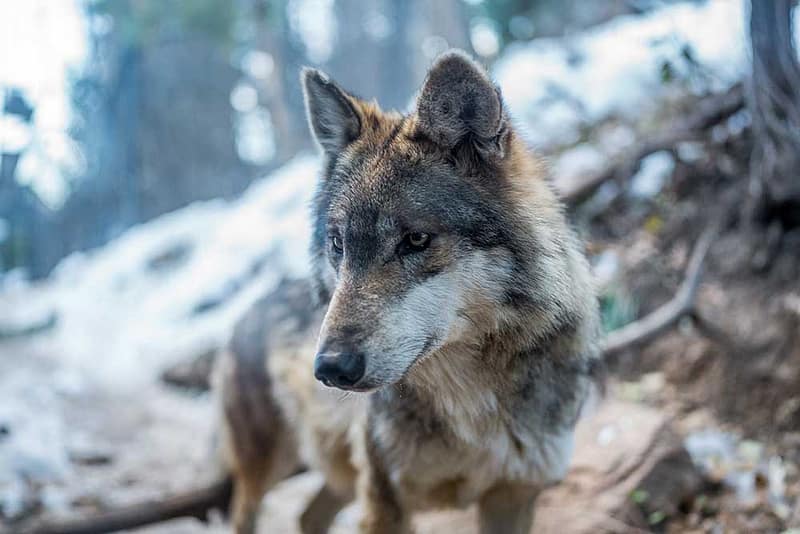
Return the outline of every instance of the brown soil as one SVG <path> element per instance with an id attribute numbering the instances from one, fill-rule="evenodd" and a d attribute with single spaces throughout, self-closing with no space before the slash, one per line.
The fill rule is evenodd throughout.
<path id="1" fill-rule="evenodd" d="M 620 199 L 588 226 L 593 249 L 611 248 L 619 253 L 627 295 L 636 295 L 640 316 L 671 298 L 681 281 L 683 266 L 697 236 L 721 211 L 728 210 L 734 215 L 711 249 L 697 302 L 701 313 L 724 331 L 727 340 L 711 339 L 686 320 L 679 327 L 646 346 L 620 355 L 609 362 L 612 374 L 622 380 L 634 382 L 655 372 L 664 378 L 664 387 L 648 401 L 673 414 L 685 434 L 711 425 L 762 444 L 767 454 L 782 458 L 787 464 L 786 491 L 788 510 L 778 516 L 767 504 L 767 495 L 760 495 L 756 502 L 743 503 L 722 485 L 709 481 L 708 490 L 662 528 L 670 532 L 779 532 L 800 526 L 800 402 L 800 228 L 758 227 L 754 230 L 737 215 L 745 190 L 746 162 L 730 154 L 747 154 L 747 139 L 738 139 L 710 157 L 690 167 L 679 163 L 671 185 L 650 203 L 634 206 Z"/>

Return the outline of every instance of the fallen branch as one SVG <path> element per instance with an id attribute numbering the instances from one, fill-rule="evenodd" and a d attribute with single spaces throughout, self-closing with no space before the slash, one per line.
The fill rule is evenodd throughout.
<path id="1" fill-rule="evenodd" d="M 695 104 L 695 111 L 686 119 L 655 134 L 636 145 L 632 151 L 618 159 L 607 168 L 561 191 L 561 198 L 568 206 L 573 207 L 588 199 L 603 183 L 614 179 L 628 177 L 634 174 L 642 159 L 656 152 L 664 150 L 674 150 L 679 143 L 700 140 L 707 129 L 719 123 L 744 108 L 744 98 L 742 86 L 739 84 L 724 93 L 708 97 Z"/>
<path id="2" fill-rule="evenodd" d="M 718 225 L 711 225 L 700 237 L 695 245 L 688 263 L 684 279 L 678 291 L 672 299 L 649 314 L 620 328 L 609 333 L 606 338 L 603 345 L 603 352 L 606 356 L 617 353 L 652 339 L 674 326 L 682 318 L 688 316 L 695 316 L 697 290 L 700 284 L 705 258 L 712 243 L 718 232 Z"/>
<path id="3" fill-rule="evenodd" d="M 213 369 L 219 349 L 213 348 L 189 359 L 183 360 L 165 370 L 161 375 L 161 380 L 168 385 L 199 392 L 209 391 L 211 388 L 211 377 Z"/>
<path id="4" fill-rule="evenodd" d="M 193 517 L 205 522 L 210 510 L 217 509 L 227 512 L 232 492 L 232 484 L 229 478 L 212 484 L 206 487 L 155 502 L 140 503 L 99 514 L 95 516 L 67 521 L 39 524 L 12 530 L 18 534 L 101 534 L 140 527 L 149 524 L 178 518 Z"/>

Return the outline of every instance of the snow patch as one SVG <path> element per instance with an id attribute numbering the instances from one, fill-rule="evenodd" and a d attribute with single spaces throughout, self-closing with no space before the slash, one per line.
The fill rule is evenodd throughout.
<path id="1" fill-rule="evenodd" d="M 564 39 L 537 39 L 525 44 L 512 45 L 495 65 L 494 74 L 515 117 L 521 123 L 532 142 L 542 148 L 573 143 L 580 138 L 580 126 L 595 123 L 612 115 L 636 118 L 654 110 L 670 90 L 670 84 L 664 84 L 664 65 L 668 63 L 677 77 L 691 79 L 690 70 L 695 67 L 705 74 L 692 82 L 694 91 L 722 91 L 741 79 L 747 64 L 743 3 L 726 0 L 710 0 L 706 3 L 673 5 L 641 15 L 619 17 L 586 32 Z"/>
<path id="2" fill-rule="evenodd" d="M 307 211 L 317 174 L 317 158 L 302 155 L 271 175 L 253 184 L 240 199 L 229 202 L 219 200 L 197 203 L 129 230 L 123 236 L 99 250 L 71 255 L 58 266 L 43 297 L 59 319 L 51 340 L 64 366 L 76 370 L 90 380 L 111 387 L 133 388 L 151 379 L 165 363 L 202 348 L 222 344 L 236 319 L 252 302 L 284 276 L 305 276 L 308 272 L 307 244 L 311 232 Z"/>
<path id="3" fill-rule="evenodd" d="M 640 168 L 638 172 L 632 177 L 629 191 L 632 196 L 644 199 L 648 199 L 656 196 L 662 189 L 666 181 L 672 174 L 675 168 L 675 160 L 671 153 L 667 151 L 659 151 L 648 156 L 641 161 Z"/>

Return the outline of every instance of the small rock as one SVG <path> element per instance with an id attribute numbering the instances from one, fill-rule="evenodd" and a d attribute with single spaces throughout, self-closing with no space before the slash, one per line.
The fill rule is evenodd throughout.
<path id="1" fill-rule="evenodd" d="M 734 462 L 735 454 L 735 437 L 730 434 L 714 430 L 703 430 L 690 434 L 685 441 L 685 445 L 694 462 L 704 471 L 710 474 L 721 469 L 725 469 Z"/>
<path id="2" fill-rule="evenodd" d="M 34 489 L 28 484 L 19 479 L 14 479 L 10 480 L 0 480 L 0 519 L 4 519 L 10 521 L 18 521 L 34 513 L 39 507 L 41 503 Z"/>
<path id="3" fill-rule="evenodd" d="M 648 199 L 657 195 L 661 190 L 665 182 L 672 174 L 675 168 L 675 160 L 671 153 L 664 151 L 659 151 L 643 159 L 639 170 L 632 178 L 630 184 L 630 193 L 635 197 L 643 199 Z"/>
<path id="4" fill-rule="evenodd" d="M 216 358 L 217 352 L 217 348 L 212 348 L 192 358 L 180 362 L 174 365 L 163 372 L 161 377 L 164 382 L 170 385 L 197 391 L 208 391 L 210 387 L 211 376 Z"/>
<path id="5" fill-rule="evenodd" d="M 745 461 L 749 466 L 753 466 L 757 465 L 761 458 L 763 453 L 764 447 L 762 443 L 752 440 L 744 440 L 739 443 L 738 449 L 738 453 L 741 459 Z"/>
<path id="6" fill-rule="evenodd" d="M 655 396 L 663 390 L 666 382 L 663 373 L 659 372 L 651 372 L 643 375 L 641 382 L 645 394 L 649 396 Z"/>
<path id="7" fill-rule="evenodd" d="M 74 464 L 88 466 L 98 466 L 110 464 L 114 458 L 113 450 L 109 447 L 101 443 L 94 437 L 88 434 L 81 432 L 75 432 L 70 437 L 69 441 L 66 448 L 69 461 Z"/>
<path id="8" fill-rule="evenodd" d="M 706 153 L 703 144 L 699 142 L 683 142 L 676 145 L 678 158 L 683 162 L 688 163 L 695 163 L 705 157 Z"/>
<path id="9" fill-rule="evenodd" d="M 189 257 L 193 247 L 192 242 L 179 242 L 173 244 L 167 248 L 158 252 L 147 260 L 147 269 L 154 272 L 163 271 L 176 268 L 185 262 Z"/>
<path id="10" fill-rule="evenodd" d="M 113 460 L 113 454 L 108 451 L 86 449 L 88 450 L 74 450 L 69 452 L 69 460 L 75 464 L 87 466 L 98 466 L 110 464 Z"/>

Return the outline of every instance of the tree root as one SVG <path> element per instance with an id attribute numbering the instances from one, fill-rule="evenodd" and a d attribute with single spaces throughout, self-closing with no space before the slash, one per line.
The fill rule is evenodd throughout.
<path id="1" fill-rule="evenodd" d="M 679 143 L 702 139 L 705 130 L 723 121 L 744 107 L 744 96 L 741 84 L 737 84 L 727 92 L 705 98 L 696 104 L 694 113 L 684 120 L 654 135 L 638 144 L 633 150 L 613 163 L 609 167 L 562 191 L 559 196 L 570 207 L 574 207 L 586 200 L 602 185 L 608 181 L 633 175 L 643 159 L 652 154 L 664 150 L 674 150 Z"/>
<path id="2" fill-rule="evenodd" d="M 712 224 L 700 237 L 695 245 L 687 265 L 683 282 L 673 298 L 649 314 L 622 327 L 611 332 L 607 335 L 603 345 L 603 353 L 607 357 L 651 340 L 655 338 L 671 328 L 685 317 L 700 317 L 696 309 L 696 298 L 702 275 L 705 258 L 712 243 L 719 231 L 719 224 Z M 722 331 L 715 327 L 714 332 L 718 337 L 723 338 Z M 706 321 L 702 324 L 707 327 L 710 323 Z"/>
<path id="3" fill-rule="evenodd" d="M 201 488 L 155 502 L 140 503 L 112 510 L 89 517 L 22 527 L 9 532 L 20 534 L 100 534 L 129 529 L 178 518 L 193 517 L 206 522 L 209 511 L 216 509 L 227 512 L 232 492 L 232 481 L 228 478 Z"/>

